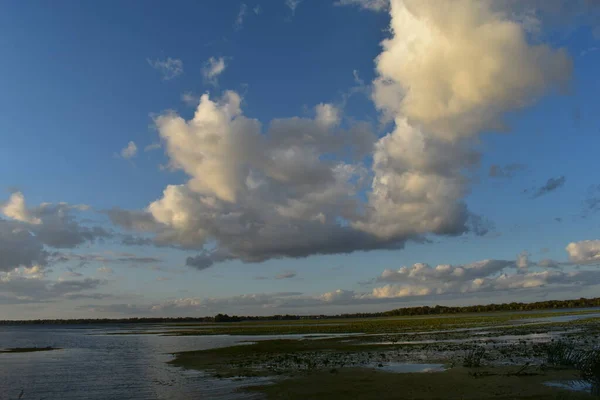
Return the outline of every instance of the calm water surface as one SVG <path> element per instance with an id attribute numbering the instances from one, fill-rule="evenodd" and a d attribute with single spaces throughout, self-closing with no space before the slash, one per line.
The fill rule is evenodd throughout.
<path id="1" fill-rule="evenodd" d="M 103 335 L 108 332 L 113 332 L 119 327 L 95 326 L 0 326 L 0 348 L 44 346 L 59 347 L 63 350 L 28 353 L 0 354 L 0 399 L 17 399 L 20 391 L 24 390 L 23 400 L 56 399 L 96 399 L 101 400 L 122 399 L 223 399 L 256 398 L 250 395 L 234 392 L 237 387 L 260 382 L 256 380 L 228 380 L 211 378 L 197 371 L 187 371 L 165 364 L 174 357 L 170 353 L 227 346 L 246 340 L 259 340 L 267 337 L 247 336 L 169 336 L 147 335 Z"/>

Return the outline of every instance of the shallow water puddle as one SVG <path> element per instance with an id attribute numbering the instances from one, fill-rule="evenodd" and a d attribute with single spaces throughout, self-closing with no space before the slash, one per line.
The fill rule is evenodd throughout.
<path id="1" fill-rule="evenodd" d="M 571 380 L 573 381 L 555 382 L 545 382 L 544 384 L 547 386 L 555 387 L 569 390 L 574 391 L 586 392 L 590 393 L 592 387 L 591 383 L 577 380 Z"/>
<path id="2" fill-rule="evenodd" d="M 426 364 L 404 363 L 388 363 L 382 366 L 376 365 L 369 365 L 369 367 L 376 368 L 387 372 L 400 373 L 419 373 L 438 372 L 442 372 L 446 370 L 443 364 Z"/>
<path id="3" fill-rule="evenodd" d="M 566 334 L 578 332 L 580 330 L 571 330 L 567 331 L 561 331 L 541 333 L 534 333 L 522 335 L 511 335 L 489 336 L 478 335 L 475 337 L 456 339 L 433 339 L 409 341 L 396 341 L 370 342 L 360 343 L 360 345 L 365 345 L 369 346 L 378 345 L 417 345 L 443 343 L 452 343 L 456 344 L 467 343 L 494 342 L 492 343 L 519 341 L 538 342 L 547 342 L 555 338 L 560 337 Z"/>

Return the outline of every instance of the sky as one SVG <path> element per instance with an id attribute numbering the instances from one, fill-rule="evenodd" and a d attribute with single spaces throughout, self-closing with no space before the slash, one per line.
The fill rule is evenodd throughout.
<path id="1" fill-rule="evenodd" d="M 58 2 L 2 2 L 0 11 L 0 319 L 79 318 L 234 315 L 325 314 L 377 311 L 420 305 L 457 305 L 592 297 L 600 294 L 600 180 L 597 175 L 600 116 L 598 109 L 600 46 L 600 3 L 592 0 L 314 0 L 81 2 L 66 0 Z"/>

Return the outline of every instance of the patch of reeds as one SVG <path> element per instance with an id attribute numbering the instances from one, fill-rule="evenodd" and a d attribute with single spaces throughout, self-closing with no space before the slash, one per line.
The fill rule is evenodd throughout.
<path id="1" fill-rule="evenodd" d="M 547 364 L 555 366 L 570 367 L 577 369 L 579 372 L 580 379 L 591 384 L 593 395 L 600 396 L 600 349 L 576 349 L 571 343 L 564 341 L 557 341 L 549 344 L 546 349 L 546 360 Z"/>
<path id="2" fill-rule="evenodd" d="M 467 368 L 476 368 L 482 366 L 482 361 L 485 355 L 486 351 L 484 347 L 477 347 L 466 351 L 463 361 L 463 366 Z"/>

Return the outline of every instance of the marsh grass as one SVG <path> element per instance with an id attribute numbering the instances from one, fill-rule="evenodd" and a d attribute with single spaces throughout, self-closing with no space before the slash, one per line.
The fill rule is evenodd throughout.
<path id="1" fill-rule="evenodd" d="M 472 349 L 466 350 L 463 362 L 463 366 L 467 368 L 477 368 L 482 366 L 482 362 L 484 357 L 486 353 L 486 349 L 483 347 L 477 347 Z"/>
<path id="2" fill-rule="evenodd" d="M 423 331 L 454 330 L 461 329 L 492 327 L 506 325 L 515 325 L 509 327 L 516 329 L 528 329 L 520 323 L 530 319 L 568 315 L 585 315 L 591 311 L 577 311 L 579 312 L 535 313 L 522 313 L 466 314 L 427 316 L 399 317 L 383 317 L 360 319 L 333 319 L 290 321 L 258 321 L 236 322 L 221 324 L 204 323 L 200 324 L 163 324 L 164 330 L 158 330 L 113 332 L 107 335 L 148 334 L 153 334 L 175 336 L 226 335 L 276 335 L 299 334 L 390 334 L 411 333 Z M 536 326 L 561 326 L 566 327 L 598 322 L 600 318 L 589 318 L 584 320 L 556 323 L 552 322 L 536 323 Z"/>
<path id="3" fill-rule="evenodd" d="M 572 343 L 560 340 L 549 344 L 546 350 L 547 354 L 546 361 L 549 365 L 561 367 L 576 368 L 579 372 L 579 376 L 582 381 L 592 384 L 592 394 L 596 396 L 600 396 L 600 349 L 577 349 Z"/>

